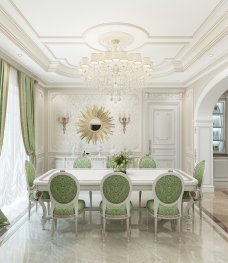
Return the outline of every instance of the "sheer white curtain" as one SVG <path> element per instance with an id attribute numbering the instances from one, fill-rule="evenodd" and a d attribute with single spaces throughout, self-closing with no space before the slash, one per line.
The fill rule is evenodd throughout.
<path id="1" fill-rule="evenodd" d="M 19 98 L 19 89 L 18 85 L 17 72 L 15 69 L 11 68 L 9 78 L 9 86 L 7 107 L 5 128 L 3 144 L 2 152 L 0 158 L 0 208 L 4 208 L 4 206 L 11 205 L 16 202 L 21 198 L 25 199 L 24 198 L 26 194 L 26 181 L 24 173 L 24 162 L 27 157 L 24 147 L 23 142 L 21 131 L 20 119 Z"/>

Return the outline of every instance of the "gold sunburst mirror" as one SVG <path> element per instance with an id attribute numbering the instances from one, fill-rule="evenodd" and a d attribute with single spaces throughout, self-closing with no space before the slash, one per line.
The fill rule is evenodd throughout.
<path id="1" fill-rule="evenodd" d="M 81 112 L 81 116 L 78 123 L 78 129 L 77 131 L 80 135 L 81 139 L 85 138 L 88 143 L 91 141 L 95 144 L 98 141 L 103 142 L 104 140 L 109 138 L 110 137 L 108 136 L 112 134 L 112 128 L 114 128 L 113 117 L 111 116 L 109 111 L 105 110 L 103 106 L 99 107 L 94 105 L 92 108 L 88 108 L 84 111 L 86 112 Z"/>

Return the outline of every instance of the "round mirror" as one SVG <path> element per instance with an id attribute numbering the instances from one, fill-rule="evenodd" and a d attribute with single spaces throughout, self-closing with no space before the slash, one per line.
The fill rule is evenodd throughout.
<path id="1" fill-rule="evenodd" d="M 81 134 L 80 135 L 81 139 L 85 138 L 88 143 L 91 141 L 95 144 L 98 141 L 103 142 L 104 140 L 109 138 L 109 137 L 112 133 L 112 128 L 114 128 L 113 118 L 110 113 L 109 111 L 105 110 L 105 108 L 101 106 L 102 107 L 94 106 L 86 109 L 82 114 L 77 125 L 78 125 L 77 132 Z"/>
<path id="2" fill-rule="evenodd" d="M 92 131 L 98 131 L 101 127 L 101 123 L 100 119 L 96 118 L 93 118 L 90 122 L 90 127 Z"/>

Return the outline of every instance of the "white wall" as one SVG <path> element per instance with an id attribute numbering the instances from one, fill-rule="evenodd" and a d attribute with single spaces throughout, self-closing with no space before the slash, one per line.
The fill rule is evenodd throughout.
<path id="1" fill-rule="evenodd" d="M 144 93 L 142 92 L 123 96 L 122 101 L 115 104 L 111 102 L 108 96 L 92 90 L 84 89 L 75 89 L 51 88 L 45 91 L 41 88 L 38 88 L 36 93 L 37 99 L 37 116 L 36 129 L 39 134 L 37 134 L 37 144 L 41 143 L 38 149 L 38 166 L 39 171 L 49 169 L 55 167 L 55 160 L 56 156 L 68 156 L 72 154 L 72 148 L 75 147 L 75 153 L 79 154 L 83 149 L 93 154 L 97 154 L 97 145 L 89 144 L 81 140 L 77 130 L 77 124 L 82 112 L 87 107 L 95 105 L 105 107 L 113 117 L 115 126 L 113 133 L 107 141 L 102 144 L 104 154 L 108 154 L 113 144 L 118 152 L 124 148 L 131 149 L 136 157 L 149 153 L 149 139 L 152 143 L 152 154 L 160 167 L 181 167 L 181 144 L 182 136 L 181 132 L 182 106 L 182 91 L 176 90 L 170 92 L 166 90 L 154 89 Z M 61 124 L 57 121 L 58 115 L 70 113 L 70 120 L 66 127 L 66 131 L 64 135 Z M 127 125 L 125 135 L 123 132 L 123 127 L 118 121 L 119 114 L 130 114 L 131 122 Z M 166 140 L 161 135 L 166 132 Z M 45 118 L 47 118 L 47 132 L 46 129 Z M 154 115 L 155 112 L 163 115 Z"/>
<path id="2" fill-rule="evenodd" d="M 76 154 L 80 154 L 84 150 L 91 153 L 96 154 L 98 150 L 96 145 L 91 142 L 89 144 L 80 139 L 80 134 L 77 133 L 78 122 L 82 112 L 86 110 L 87 107 L 92 107 L 93 105 L 102 106 L 107 110 L 114 119 L 115 126 L 113 129 L 113 133 L 109 138 L 101 144 L 104 152 L 108 154 L 113 146 L 114 146 L 117 152 L 126 148 L 131 150 L 137 155 L 142 153 L 142 98 L 141 93 L 133 94 L 122 96 L 122 100 L 116 104 L 110 100 L 109 96 L 95 91 L 74 89 L 49 89 L 48 94 L 48 157 L 49 167 L 54 167 L 54 157 L 57 155 L 68 155 L 72 154 L 72 148 L 75 147 Z M 64 114 L 69 112 L 70 118 L 69 122 L 67 125 L 65 134 L 63 133 L 62 126 L 57 120 L 59 114 Z M 119 114 L 123 114 L 130 115 L 130 121 L 126 128 L 126 132 L 123 134 L 123 127 L 119 121 Z"/>

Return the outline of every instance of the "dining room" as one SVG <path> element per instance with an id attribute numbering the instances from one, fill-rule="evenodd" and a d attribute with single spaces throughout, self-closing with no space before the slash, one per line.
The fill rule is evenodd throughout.
<path id="1" fill-rule="evenodd" d="M 226 0 L 207 0 L 197 1 L 169 0 L 117 1 L 112 3 L 102 0 L 92 1 L 38 1 L 0 0 L 0 7 L 0 262 L 69 262 L 227 262 L 228 220 L 228 211 L 225 204 L 228 198 L 228 40 L 227 36 L 228 4 Z"/>

